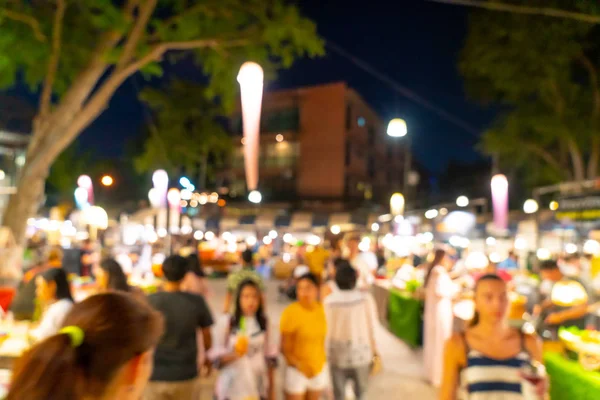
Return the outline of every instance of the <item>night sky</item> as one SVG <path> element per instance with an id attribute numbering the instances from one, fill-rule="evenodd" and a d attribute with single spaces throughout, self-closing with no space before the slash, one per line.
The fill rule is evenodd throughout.
<path id="1" fill-rule="evenodd" d="M 380 0 L 301 0 L 301 8 L 305 15 L 316 21 L 320 34 L 357 58 L 366 62 L 398 83 L 471 125 L 480 133 L 493 117 L 493 111 L 478 107 L 476 103 L 466 99 L 461 78 L 457 69 L 457 58 L 466 34 L 468 8 L 430 3 L 424 0 L 403 0 L 395 2 Z M 441 118 L 433 112 L 411 102 L 370 74 L 362 70 L 346 58 L 328 48 L 326 57 L 315 60 L 300 60 L 289 70 L 281 71 L 276 81 L 268 84 L 267 89 L 289 88 L 336 81 L 345 81 L 360 93 L 385 121 L 398 115 L 406 120 L 412 137 L 415 158 L 434 173 L 441 173 L 448 161 L 457 160 L 466 163 L 479 160 L 481 156 L 473 148 L 478 138 Z M 109 157 L 120 157 L 126 140 L 139 134 L 148 113 L 137 99 L 137 90 L 146 83 L 138 76 L 129 80 L 118 90 L 108 109 L 80 138 L 81 148 L 92 148 Z M 188 78 L 197 74 L 190 65 L 184 65 L 171 69 Z"/>

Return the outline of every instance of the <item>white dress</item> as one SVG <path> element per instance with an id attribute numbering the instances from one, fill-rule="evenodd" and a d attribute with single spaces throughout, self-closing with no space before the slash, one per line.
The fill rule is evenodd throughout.
<path id="1" fill-rule="evenodd" d="M 441 266 L 435 266 L 432 270 L 425 291 L 424 336 L 424 365 L 427 380 L 436 387 L 440 386 L 442 377 L 443 369 L 444 350 L 445 342 L 451 337 L 453 329 L 453 316 L 452 299 L 457 292 L 458 288 L 451 279 L 446 269 Z"/>
<path id="2" fill-rule="evenodd" d="M 258 398 L 266 398 L 268 387 L 268 372 L 266 360 L 267 348 L 267 338 L 266 331 L 261 330 L 257 320 L 254 318 L 246 318 L 246 334 L 249 338 L 249 343 L 248 350 L 245 356 L 228 365 L 220 371 L 215 388 L 217 400 L 242 400 Z M 237 338 L 236 333 L 232 333 L 229 338 L 227 347 L 222 354 L 232 352 Z"/>

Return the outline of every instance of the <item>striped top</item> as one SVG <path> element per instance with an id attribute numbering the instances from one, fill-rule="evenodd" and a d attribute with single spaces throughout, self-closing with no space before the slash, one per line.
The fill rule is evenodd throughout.
<path id="1" fill-rule="evenodd" d="M 476 350 L 470 349 L 465 339 L 464 341 L 467 351 L 467 365 L 462 372 L 462 381 L 466 391 L 468 400 L 524 400 L 523 396 L 522 379 L 519 374 L 523 365 L 529 361 L 530 357 L 522 344 L 519 354 L 507 359 L 496 359 L 488 357 Z"/>

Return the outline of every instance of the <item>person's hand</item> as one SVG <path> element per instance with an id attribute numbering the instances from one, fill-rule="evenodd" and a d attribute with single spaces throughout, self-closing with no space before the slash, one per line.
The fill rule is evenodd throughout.
<path id="1" fill-rule="evenodd" d="M 199 361 L 199 366 L 200 376 L 203 377 L 207 377 L 211 375 L 212 371 L 212 362 L 207 358 L 203 363 Z"/>
<path id="2" fill-rule="evenodd" d="M 563 318 L 557 313 L 553 313 L 549 315 L 548 315 L 545 320 L 544 322 L 551 325 L 558 325 L 562 323 L 563 322 Z"/>
<path id="3" fill-rule="evenodd" d="M 541 399 L 546 399 L 549 387 L 549 380 L 547 376 L 546 376 L 538 382 L 535 386 L 535 392 L 537 396 Z"/>

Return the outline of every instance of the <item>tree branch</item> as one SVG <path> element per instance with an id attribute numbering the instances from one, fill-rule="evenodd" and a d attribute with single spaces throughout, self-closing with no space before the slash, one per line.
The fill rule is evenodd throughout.
<path id="1" fill-rule="evenodd" d="M 545 7 L 534 7 L 509 4 L 493 1 L 461 0 L 425 0 L 431 2 L 454 5 L 458 5 L 470 7 L 486 9 L 488 10 L 530 15 L 544 16 L 565 19 L 570 19 L 584 22 L 592 24 L 596 24 L 600 23 L 600 16 L 563 10 L 555 8 Z"/>
<path id="2" fill-rule="evenodd" d="M 135 55 L 136 49 L 142 37 L 145 33 L 148 23 L 157 5 L 157 0 L 147 0 L 143 5 L 139 7 L 139 14 L 130 34 L 125 43 L 122 55 L 117 64 L 116 69 L 120 70 L 132 60 Z"/>
<path id="3" fill-rule="evenodd" d="M 25 14 L 10 10 L 6 9 L 1 9 L 0 14 L 4 15 L 5 17 L 15 21 L 21 22 L 25 24 L 30 26 L 36 39 L 41 42 L 46 42 L 47 38 L 45 34 L 42 31 L 39 22 L 33 17 Z"/>
<path id="4" fill-rule="evenodd" d="M 536 144 L 524 141 L 521 143 L 530 151 L 545 161 L 549 166 L 553 168 L 558 172 L 562 174 L 564 173 L 564 170 L 561 166 L 557 159 L 549 152 L 545 149 Z"/>
<path id="5" fill-rule="evenodd" d="M 41 174 L 45 165 L 45 160 L 53 159 L 74 140 L 77 135 L 84 129 L 103 111 L 113 94 L 125 80 L 151 62 L 160 60 L 167 51 L 174 50 L 187 50 L 203 48 L 228 47 L 242 46 L 248 43 L 248 39 L 237 39 L 226 41 L 219 39 L 207 39 L 201 40 L 174 42 L 167 42 L 158 44 L 143 57 L 131 63 L 120 71 L 115 70 L 85 104 L 72 120 L 66 124 L 65 130 L 58 129 L 52 132 L 52 135 L 45 137 L 44 141 L 47 146 L 43 156 L 31 161 L 28 166 L 27 173 L 31 175 Z"/>
<path id="6" fill-rule="evenodd" d="M 591 120 L 592 132 L 590 146 L 590 154 L 587 167 L 587 179 L 595 179 L 598 174 L 598 167 L 600 163 L 600 132 L 597 132 L 598 128 L 598 118 L 600 115 L 600 89 L 598 85 L 598 74 L 596 68 L 591 60 L 583 53 L 578 56 L 578 60 L 588 72 L 593 93 L 593 98 L 592 121 Z"/>
<path id="7" fill-rule="evenodd" d="M 60 58 L 62 39 L 62 33 L 63 21 L 66 9 L 66 4 L 65 0 L 58 0 L 53 24 L 52 43 L 52 49 L 48 64 L 46 75 L 40 99 L 40 116 L 43 117 L 49 113 L 52 93 Z"/>

